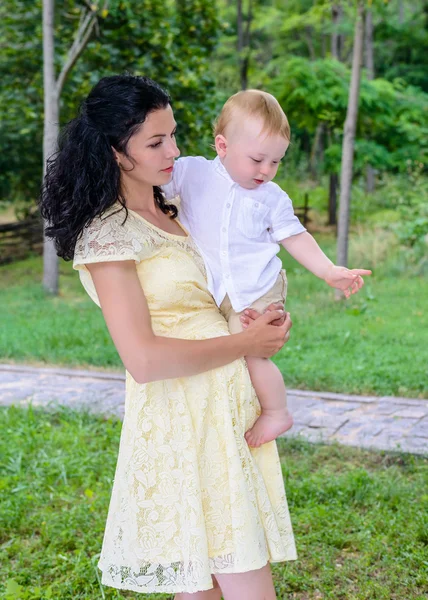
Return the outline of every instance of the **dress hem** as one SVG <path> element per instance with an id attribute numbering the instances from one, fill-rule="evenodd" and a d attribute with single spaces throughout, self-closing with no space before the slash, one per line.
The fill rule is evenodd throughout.
<path id="1" fill-rule="evenodd" d="M 214 588 L 212 580 L 209 584 L 209 587 L 202 583 L 194 587 L 185 587 L 165 586 L 143 587 L 130 584 L 116 583 L 111 581 L 111 578 L 107 576 L 98 564 L 98 568 L 102 573 L 101 583 L 105 586 L 117 589 L 131 591 L 142 594 L 163 593 L 195 593 L 203 591 L 208 591 Z M 270 558 L 257 565 L 253 565 L 236 570 L 232 567 L 231 569 L 213 570 L 209 571 L 212 575 L 223 574 L 245 573 L 251 571 L 261 569 L 267 564 L 271 564 L 283 562 L 287 562 L 297 560 L 297 553 L 281 558 Z"/>

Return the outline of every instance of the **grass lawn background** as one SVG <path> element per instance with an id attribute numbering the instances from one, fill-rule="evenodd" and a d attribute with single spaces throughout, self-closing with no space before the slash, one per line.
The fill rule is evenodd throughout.
<path id="1" fill-rule="evenodd" d="M 428 296 L 428 278 L 417 276 L 400 263 L 400 254 L 390 255 L 388 248 L 389 241 L 382 232 L 372 232 L 368 238 L 363 231 L 360 236 L 354 233 L 350 251 L 350 265 L 373 268 L 374 273 L 361 292 L 345 302 L 335 302 L 333 290 L 302 268 L 284 251 L 281 255 L 288 274 L 289 284 L 287 308 L 292 313 L 293 327 L 291 339 L 274 359 L 281 369 L 288 387 L 366 394 L 428 397 L 427 380 L 428 351 L 426 341 L 427 319 L 425 303 Z M 0 333 L 0 361 L 115 369 L 122 366 L 108 334 L 100 311 L 84 292 L 78 276 L 69 263 L 61 262 L 60 295 L 56 298 L 46 296 L 41 286 L 42 261 L 40 257 L 34 257 L 17 263 L 0 267 L 0 307 L 2 318 Z M 317 234 L 317 239 L 328 254 L 334 258 L 334 241 L 330 235 Z"/>
<path id="2" fill-rule="evenodd" d="M 428 576 L 427 549 L 428 543 L 428 461 L 420 457 L 372 452 L 336 446 L 315 445 L 291 439 L 280 441 L 279 448 L 299 557 L 297 562 L 277 564 L 273 569 L 278 600 L 423 600 L 426 596 Z M 141 595 L 101 587 L 96 566 L 100 551 L 119 442 L 121 423 L 63 409 L 54 413 L 10 407 L 0 409 L 0 487 L 2 498 L 0 505 L 0 597 L 10 600 L 52 600 L 139 599 Z M 168 600 L 168 595 L 145 595 L 146 600 Z"/>

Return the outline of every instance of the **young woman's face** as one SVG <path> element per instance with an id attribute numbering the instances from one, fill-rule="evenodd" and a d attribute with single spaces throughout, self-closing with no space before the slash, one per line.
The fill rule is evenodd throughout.
<path id="1" fill-rule="evenodd" d="M 131 160 L 121 153 L 114 152 L 121 167 L 121 172 L 123 183 L 129 180 L 152 186 L 161 186 L 166 184 L 171 180 L 174 161 L 180 154 L 175 139 L 176 124 L 171 107 L 169 105 L 164 109 L 160 109 L 150 113 L 136 134 L 130 138 L 127 148 L 127 153 Z"/>

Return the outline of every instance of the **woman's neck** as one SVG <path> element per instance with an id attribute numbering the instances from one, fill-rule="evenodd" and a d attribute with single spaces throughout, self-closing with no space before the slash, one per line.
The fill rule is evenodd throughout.
<path id="1" fill-rule="evenodd" d="M 157 213 L 156 206 L 157 206 L 154 198 L 153 186 L 133 180 L 129 180 L 125 182 L 122 182 L 122 193 L 125 198 L 127 207 L 131 210 L 138 212 L 146 212 L 155 214 Z"/>

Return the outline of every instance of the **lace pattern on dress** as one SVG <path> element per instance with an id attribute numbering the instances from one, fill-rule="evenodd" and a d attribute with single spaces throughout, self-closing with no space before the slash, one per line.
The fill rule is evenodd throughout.
<path id="1" fill-rule="evenodd" d="M 296 555 L 278 455 L 275 443 L 266 444 L 258 449 L 249 449 L 243 435 L 259 415 L 260 407 L 251 384 L 245 361 L 238 360 L 223 367 L 190 377 L 138 384 L 127 374 L 125 413 L 115 476 L 99 565 L 104 585 L 141 593 L 165 592 L 170 593 L 203 591 L 213 588 L 211 574 L 243 572 L 260 568 L 268 561 L 294 560 Z M 150 308 L 153 326 L 166 335 L 173 322 L 174 337 L 192 339 L 229 335 L 226 324 L 207 289 L 203 259 L 191 238 L 168 234 L 131 212 L 124 224 L 125 211 L 98 218 L 83 232 L 76 245 L 74 266 L 79 269 L 83 284 L 93 299 L 98 301 L 86 263 L 120 260 L 135 260 Z"/>

